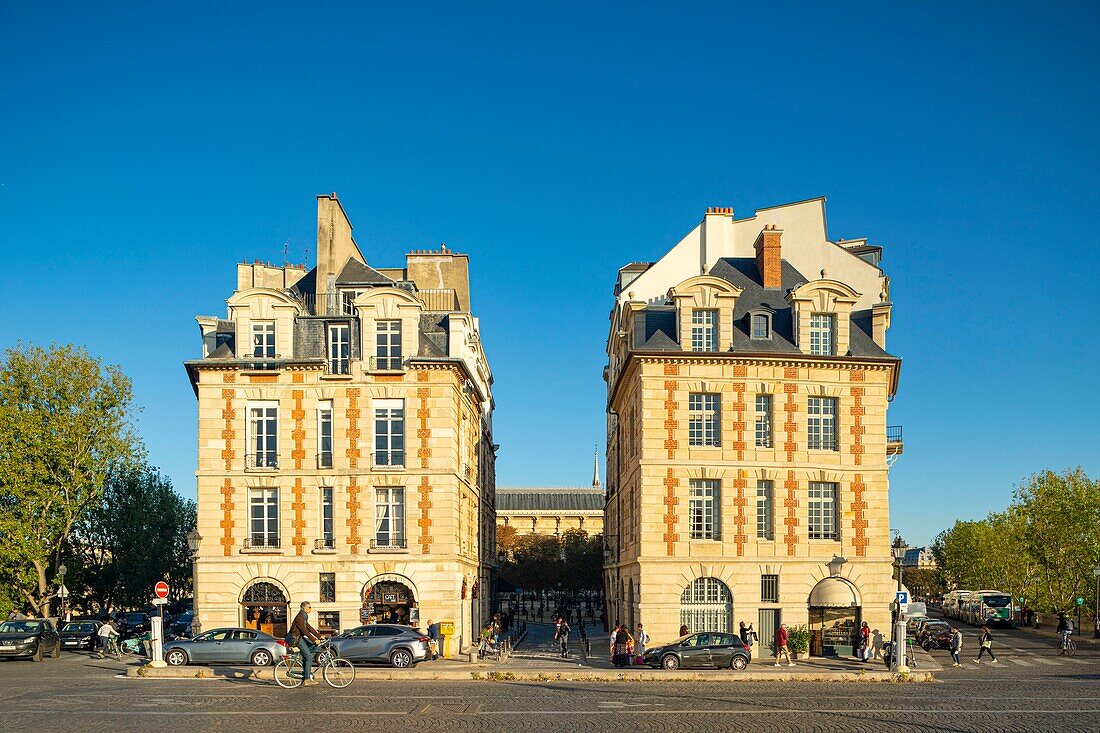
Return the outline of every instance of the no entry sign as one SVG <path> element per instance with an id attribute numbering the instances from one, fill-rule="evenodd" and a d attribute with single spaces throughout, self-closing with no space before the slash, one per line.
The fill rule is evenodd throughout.
<path id="1" fill-rule="evenodd" d="M 169 593 L 169 587 L 167 583 L 163 581 L 159 581 L 155 586 L 155 593 L 157 597 L 163 599 L 167 597 Z"/>

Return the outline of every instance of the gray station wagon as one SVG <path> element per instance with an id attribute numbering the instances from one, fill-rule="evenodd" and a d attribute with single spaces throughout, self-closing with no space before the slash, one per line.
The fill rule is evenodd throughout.
<path id="1" fill-rule="evenodd" d="M 220 628 L 202 633 L 191 639 L 181 639 L 167 642 L 164 647 L 164 661 L 173 666 L 189 664 L 222 663 L 251 664 L 257 666 L 269 666 L 288 654 L 284 643 L 267 634 L 248 628 Z"/>

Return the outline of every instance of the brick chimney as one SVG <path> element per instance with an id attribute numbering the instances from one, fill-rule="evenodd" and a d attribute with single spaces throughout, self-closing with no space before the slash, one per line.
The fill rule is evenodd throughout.
<path id="1" fill-rule="evenodd" d="M 782 287 L 781 263 L 781 239 L 782 231 L 774 225 L 766 225 L 755 245 L 756 255 L 756 262 L 763 286 L 768 289 L 778 289 Z"/>

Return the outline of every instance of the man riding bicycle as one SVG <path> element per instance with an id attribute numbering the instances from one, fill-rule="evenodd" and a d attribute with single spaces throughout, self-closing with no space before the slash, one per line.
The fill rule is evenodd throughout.
<path id="1" fill-rule="evenodd" d="M 1073 622 L 1063 612 L 1058 615 L 1059 620 L 1057 630 L 1061 638 L 1061 654 L 1065 654 L 1073 631 Z"/>
<path id="2" fill-rule="evenodd" d="M 302 656 L 303 672 L 303 685 L 309 685 L 318 684 L 312 675 L 313 647 L 322 641 L 319 632 L 309 624 L 308 618 L 311 608 L 309 601 L 303 601 L 300 606 L 300 612 L 295 616 L 288 633 L 288 643 L 298 648 Z"/>

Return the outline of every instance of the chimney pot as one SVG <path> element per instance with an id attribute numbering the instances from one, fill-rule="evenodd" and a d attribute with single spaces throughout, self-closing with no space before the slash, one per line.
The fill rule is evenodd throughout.
<path id="1" fill-rule="evenodd" d="M 756 243 L 756 262 L 762 285 L 767 289 L 777 289 L 782 287 L 782 269 L 781 236 L 782 232 L 778 230 L 777 225 L 766 225 Z"/>

